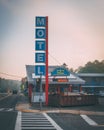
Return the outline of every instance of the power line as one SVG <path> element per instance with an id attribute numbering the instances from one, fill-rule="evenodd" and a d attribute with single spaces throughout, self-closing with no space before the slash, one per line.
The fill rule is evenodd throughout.
<path id="1" fill-rule="evenodd" d="M 2 72 L 0 72 L 0 74 L 1 74 L 12 77 L 18 78 L 22 78 L 24 77 L 19 76 L 6 73 Z M 62 64 L 53 56 L 49 53 L 48 53 L 60 66 Z"/>
<path id="2" fill-rule="evenodd" d="M 6 75 L 11 77 L 20 78 L 24 78 L 20 76 L 19 76 L 6 73 L 2 72 L 0 72 L 0 74 Z"/>
<path id="3" fill-rule="evenodd" d="M 53 56 L 49 53 L 48 53 L 60 66 L 62 64 Z"/>

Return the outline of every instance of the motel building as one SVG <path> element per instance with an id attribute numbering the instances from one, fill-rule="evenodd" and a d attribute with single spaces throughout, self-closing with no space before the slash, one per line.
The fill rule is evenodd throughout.
<path id="1" fill-rule="evenodd" d="M 81 78 L 86 81 L 84 85 L 82 87 L 83 91 L 87 92 L 88 93 L 92 93 L 96 95 L 103 96 L 104 96 L 104 73 L 78 73 L 77 75 Z"/>
<path id="2" fill-rule="evenodd" d="M 97 103 L 97 99 L 96 95 L 90 94 L 85 93 L 87 92 L 83 92 L 82 88 L 85 84 L 85 80 L 84 80 L 81 78 L 76 74 L 71 72 L 66 68 L 63 66 L 49 66 L 48 69 L 48 105 L 51 106 L 68 106 L 85 105 L 95 104 Z M 26 70 L 28 83 L 29 95 L 31 102 L 35 104 L 40 102 L 41 99 L 41 101 L 44 105 L 46 100 L 45 89 L 45 76 L 36 76 L 35 73 L 35 65 L 26 65 Z"/>
<path id="3" fill-rule="evenodd" d="M 35 65 L 26 65 L 26 69 L 28 86 L 28 92 L 29 100 L 30 102 L 35 104 L 37 103 L 41 103 L 52 106 L 66 106 L 85 105 L 96 104 L 97 102 L 97 96 L 92 93 L 87 93 L 83 91 L 83 87 L 85 84 L 86 83 L 85 80 L 80 77 L 76 74 L 71 72 L 64 66 L 48 66 L 48 16 L 37 16 L 35 19 Z"/>

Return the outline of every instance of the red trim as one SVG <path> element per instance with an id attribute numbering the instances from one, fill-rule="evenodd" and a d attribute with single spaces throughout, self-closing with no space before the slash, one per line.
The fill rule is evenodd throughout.
<path id="1" fill-rule="evenodd" d="M 82 90 L 82 86 L 80 86 L 80 93 Z"/>
<path id="2" fill-rule="evenodd" d="M 28 96 L 31 97 L 32 97 L 32 91 L 33 85 L 31 84 L 29 84 L 28 89 Z"/>
<path id="3" fill-rule="evenodd" d="M 46 94 L 46 105 L 48 105 L 48 16 L 46 16 L 46 84 L 45 88 Z"/>

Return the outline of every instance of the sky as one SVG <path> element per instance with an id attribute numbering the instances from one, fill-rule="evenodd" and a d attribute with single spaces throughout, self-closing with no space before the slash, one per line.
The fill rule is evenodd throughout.
<path id="1" fill-rule="evenodd" d="M 61 65 L 64 63 L 66 63 L 70 69 L 71 68 L 77 69 L 79 66 L 83 66 L 89 61 L 100 60 L 98 61 L 104 60 L 104 0 L 0 0 L 0 70 L 0 76 L 4 76 L 1 73 L 4 73 L 14 75 L 22 77 L 26 76 L 26 70 L 25 65 L 34 65 L 35 63 L 35 35 L 35 16 L 48 16 L 49 34 L 48 32 L 49 60 L 49 65 Z"/>

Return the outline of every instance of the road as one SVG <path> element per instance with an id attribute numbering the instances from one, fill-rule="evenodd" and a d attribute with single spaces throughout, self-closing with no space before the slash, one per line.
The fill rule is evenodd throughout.
<path id="1" fill-rule="evenodd" d="M 31 130 L 40 130 L 38 129 L 45 130 L 51 129 L 56 130 L 103 130 L 104 128 L 104 116 L 102 116 L 96 115 L 98 116 L 92 115 L 80 115 L 64 113 L 43 113 L 45 112 L 39 113 L 29 113 L 22 112 L 15 110 L 15 105 L 16 107 L 17 102 L 21 102 L 26 103 L 27 101 L 25 97 L 17 94 L 18 95 L 14 94 L 15 95 L 11 95 L 1 100 L 0 101 L 0 130 L 26 130 L 24 129 Z"/>
<path id="2" fill-rule="evenodd" d="M 14 130 L 16 118 L 17 116 L 17 112 L 6 112 L 2 111 L 1 113 L 0 111 L 0 130 Z"/>
<path id="3" fill-rule="evenodd" d="M 0 130 L 14 130 L 16 119 L 17 115 L 17 111 L 15 111 L 15 107 L 17 103 L 19 96 L 17 95 L 10 95 L 7 97 L 2 99 L 2 101 L 0 98 Z"/>
<path id="4" fill-rule="evenodd" d="M 89 116 L 90 115 L 85 115 L 81 116 L 83 115 L 79 115 L 64 113 L 49 113 L 48 115 L 64 130 L 104 130 L 104 116 L 97 116 L 91 115 Z M 83 118 L 84 117 L 86 118 Z"/>
<path id="5" fill-rule="evenodd" d="M 8 97 L 4 98 L 1 100 L 0 101 L 0 109 L 7 108 L 9 108 L 7 109 L 11 108 L 15 109 L 15 106 L 18 100 L 18 97 L 20 96 L 13 94 L 15 95 L 9 95 Z"/>

